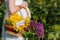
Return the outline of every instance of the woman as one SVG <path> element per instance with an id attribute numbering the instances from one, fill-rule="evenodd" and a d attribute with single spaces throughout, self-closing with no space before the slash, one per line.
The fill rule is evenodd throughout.
<path id="1" fill-rule="evenodd" d="M 25 8 L 27 10 L 28 5 L 26 1 L 20 0 L 7 0 L 9 4 L 7 5 L 9 5 L 9 9 L 8 9 L 10 13 L 11 14 L 12 14 L 18 11 L 23 8 Z M 2 40 L 24 40 L 24 38 L 22 37 L 16 37 L 5 33 L 4 27 L 3 26 L 2 29 Z M 29 15 L 31 18 L 30 14 Z M 4 24 L 2 25 L 4 26 Z"/>

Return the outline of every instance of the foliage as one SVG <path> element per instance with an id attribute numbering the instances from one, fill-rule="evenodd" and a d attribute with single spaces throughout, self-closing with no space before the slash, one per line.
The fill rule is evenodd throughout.
<path id="1" fill-rule="evenodd" d="M 60 28 L 60 0 L 31 0 L 27 3 L 29 3 L 29 7 L 31 12 L 32 18 L 31 16 L 31 20 L 37 20 L 42 23 L 44 24 L 45 34 L 44 33 L 45 37 L 45 40 L 49 40 L 48 39 L 47 37 L 50 37 L 46 34 L 49 34 L 51 31 L 52 35 L 54 31 L 56 33 L 60 32 L 59 30 Z M 54 40 L 58 40 L 56 39 L 51 39 Z"/>

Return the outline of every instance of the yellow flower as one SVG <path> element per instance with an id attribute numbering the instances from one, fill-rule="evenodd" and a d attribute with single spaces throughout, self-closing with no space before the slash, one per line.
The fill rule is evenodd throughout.
<path id="1" fill-rule="evenodd" d="M 16 32 L 18 32 L 18 29 L 16 29 Z"/>
<path id="2" fill-rule="evenodd" d="M 16 30 L 15 26 L 14 29 L 15 30 Z"/>
<path id="3" fill-rule="evenodd" d="M 25 26 L 28 26 L 30 21 L 29 17 L 28 19 L 27 17 L 25 20 Z"/>
<path id="4" fill-rule="evenodd" d="M 12 26 L 15 31 L 16 29 L 17 33 L 19 31 L 23 31 L 25 27 L 26 28 L 29 24 L 28 24 L 30 21 L 31 20 L 27 17 L 24 19 L 16 13 L 15 13 L 11 15 L 10 14 L 10 18 L 6 18 L 6 20 L 11 20 L 12 21 L 12 25 L 14 26 Z M 19 26 L 17 29 L 16 24 L 18 21 L 22 21 L 20 20 L 25 20 L 25 21 L 24 25 Z"/>

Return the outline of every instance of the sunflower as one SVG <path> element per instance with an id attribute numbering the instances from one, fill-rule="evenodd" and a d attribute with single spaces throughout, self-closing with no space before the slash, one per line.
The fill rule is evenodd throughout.
<path id="1" fill-rule="evenodd" d="M 27 17 L 24 19 L 16 13 L 13 14 L 9 16 L 11 17 L 7 18 L 6 17 L 6 21 L 10 21 L 9 20 L 11 21 L 13 26 L 12 27 L 14 30 L 18 32 L 19 31 L 23 31 L 25 27 L 26 28 L 28 25 L 29 21 L 30 21 L 28 17 Z M 22 20 L 23 20 L 25 21 L 24 25 L 20 25 L 19 27 L 16 27 L 16 23 Z"/>

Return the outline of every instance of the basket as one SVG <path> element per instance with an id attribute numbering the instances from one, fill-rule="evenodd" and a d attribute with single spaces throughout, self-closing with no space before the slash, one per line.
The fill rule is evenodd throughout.
<path id="1" fill-rule="evenodd" d="M 10 17 L 9 13 L 7 13 L 4 19 L 4 22 L 5 32 L 8 34 L 19 37 L 20 36 L 22 36 L 22 33 L 18 32 L 15 30 L 14 30 L 12 26 L 7 24 L 6 23 L 5 19 Z M 30 19 L 28 19 L 30 22 L 31 15 L 30 17 L 30 12 L 28 8 L 26 8 L 26 11 L 28 15 L 27 17 Z M 24 32 L 23 30 L 22 32 Z M 9 21 L 9 20 L 8 19 L 8 21 Z"/>

